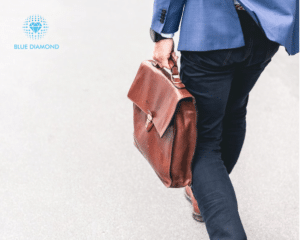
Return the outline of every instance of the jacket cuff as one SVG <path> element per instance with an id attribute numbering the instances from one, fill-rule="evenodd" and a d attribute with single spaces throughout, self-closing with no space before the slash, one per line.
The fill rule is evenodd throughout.
<path id="1" fill-rule="evenodd" d="M 174 34 L 175 33 L 160 33 L 161 36 L 167 38 L 173 38 Z"/>

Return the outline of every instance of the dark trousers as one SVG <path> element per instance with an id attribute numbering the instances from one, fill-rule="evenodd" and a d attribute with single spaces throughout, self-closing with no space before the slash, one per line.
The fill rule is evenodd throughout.
<path id="1" fill-rule="evenodd" d="M 187 89 L 196 99 L 198 113 L 197 132 L 198 130 L 197 144 L 192 166 L 192 190 L 197 201 L 211 240 L 242 240 L 247 239 L 239 214 L 236 196 L 229 175 L 237 162 L 244 141 L 246 129 L 246 109 L 249 98 L 249 93 L 255 84 L 260 75 L 278 50 L 279 44 L 269 40 L 260 28 L 246 11 L 237 10 L 240 19 L 245 41 L 245 46 L 239 48 L 218 50 L 203 52 L 181 51 L 181 63 L 180 76 Z"/>

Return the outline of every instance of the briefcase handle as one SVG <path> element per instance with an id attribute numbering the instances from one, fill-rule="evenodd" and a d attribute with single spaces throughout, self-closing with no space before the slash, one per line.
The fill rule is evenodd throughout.
<path id="1" fill-rule="evenodd" d="M 171 80 L 173 84 L 176 88 L 182 89 L 186 87 L 185 86 L 181 80 L 179 74 L 178 67 L 176 61 L 173 59 L 172 54 L 170 60 L 172 60 L 174 64 L 172 68 L 171 69 Z M 158 68 L 159 70 L 160 68 L 160 67 L 156 60 L 152 60 L 152 65 Z M 178 75 L 178 77 L 173 77 L 177 75 Z"/>
<path id="2" fill-rule="evenodd" d="M 178 77 L 180 81 L 181 82 L 179 74 L 177 63 L 174 59 L 173 59 L 172 54 L 170 60 L 172 60 L 174 64 L 172 68 L 171 69 L 171 74 L 172 72 L 171 76 L 174 80 L 174 75 L 178 75 L 179 77 Z"/>

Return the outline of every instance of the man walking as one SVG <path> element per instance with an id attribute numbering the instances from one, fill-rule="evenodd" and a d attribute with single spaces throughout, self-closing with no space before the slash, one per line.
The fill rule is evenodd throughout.
<path id="1" fill-rule="evenodd" d="M 153 57 L 162 67 L 171 68 L 173 64 L 170 58 L 177 60 L 177 56 L 173 50 L 174 44 L 172 37 L 178 30 L 181 21 L 180 37 L 178 47 L 181 52 L 181 59 L 180 76 L 188 91 L 195 97 L 198 111 L 197 134 L 197 144 L 192 167 L 192 188 L 186 188 L 188 196 L 194 204 L 194 219 L 205 222 L 210 239 L 215 240 L 242 240 L 247 239 L 239 214 L 236 196 L 229 175 L 237 162 L 245 139 L 247 104 L 249 100 L 249 94 L 261 74 L 278 50 L 280 45 L 284 46 L 289 55 L 293 55 L 299 52 L 299 0 L 236 0 L 155 0 L 152 22 L 150 31 L 152 39 L 155 43 Z"/>

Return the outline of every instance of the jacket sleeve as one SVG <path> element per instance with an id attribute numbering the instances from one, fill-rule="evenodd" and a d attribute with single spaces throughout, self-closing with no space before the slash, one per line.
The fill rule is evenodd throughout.
<path id="1" fill-rule="evenodd" d="M 153 13 L 151 27 L 154 31 L 161 34 L 162 33 L 174 33 L 178 31 L 179 26 L 183 10 L 184 5 L 187 0 L 154 0 Z"/>

